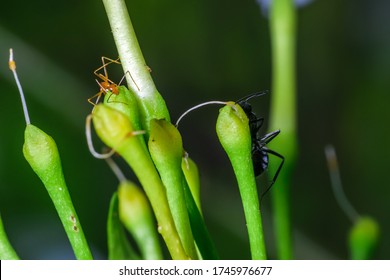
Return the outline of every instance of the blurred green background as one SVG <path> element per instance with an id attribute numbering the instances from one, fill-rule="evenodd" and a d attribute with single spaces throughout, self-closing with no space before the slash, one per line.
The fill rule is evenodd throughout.
<path id="1" fill-rule="evenodd" d="M 386 176 L 390 166 L 390 3 L 386 1 L 317 0 L 298 11 L 297 39 L 299 158 L 291 188 L 295 257 L 299 259 L 348 259 L 347 236 L 351 223 L 340 209 L 332 193 L 323 150 L 325 144 L 334 143 L 339 160 L 345 192 L 360 214 L 368 214 L 377 219 L 381 228 L 381 241 L 373 258 L 390 259 L 390 183 Z M 20 257 L 26 259 L 72 258 L 72 252 L 45 189 L 22 156 L 24 124 L 20 99 L 11 72 L 8 70 L 8 48 L 14 48 L 18 73 L 25 91 L 31 121 L 56 139 L 62 159 L 64 173 L 87 238 L 96 258 L 106 258 L 106 232 L 105 231 L 108 201 L 117 187 L 117 180 L 104 162 L 89 155 L 84 133 L 85 118 L 92 109 L 86 100 L 99 90 L 92 72 L 101 65 L 100 56 L 118 57 L 102 1 L 3 1 L 0 12 L 0 211 L 9 237 Z M 165 99 L 174 122 L 189 107 L 208 100 L 236 100 L 245 95 L 264 89 L 270 89 L 270 95 L 252 101 L 254 111 L 267 120 L 269 100 L 273 89 L 270 89 L 271 60 L 270 60 L 269 24 L 255 0 L 221 0 L 178 1 L 178 0 L 127 0 L 129 12 L 147 63 L 153 71 L 154 81 Z M 218 106 L 210 106 L 192 113 L 180 123 L 185 148 L 200 167 L 204 216 L 223 259 L 245 259 L 250 257 L 244 219 L 237 187 L 227 158 L 217 140 L 215 129 Z M 263 200 L 264 225 L 270 258 L 275 258 L 272 227 L 272 210 L 269 196 Z M 112 80 L 119 81 L 122 76 L 120 67 L 114 65 L 108 70 Z M 129 178 L 136 179 L 118 159 Z M 100 144 L 96 137 L 95 144 L 98 148 Z"/>

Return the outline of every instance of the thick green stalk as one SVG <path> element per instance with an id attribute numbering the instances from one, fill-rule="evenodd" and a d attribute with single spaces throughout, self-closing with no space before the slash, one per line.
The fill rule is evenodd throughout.
<path id="1" fill-rule="evenodd" d="M 198 259 L 197 255 L 186 204 L 183 185 L 184 177 L 181 167 L 183 149 L 181 135 L 175 126 L 164 120 L 160 120 L 152 119 L 150 126 L 150 135 L 148 145 L 151 157 L 161 177 L 161 179 L 165 187 L 170 210 L 183 246 L 188 256 L 192 259 Z"/>
<path id="2" fill-rule="evenodd" d="M 250 245 L 251 255 L 254 260 L 266 259 L 266 252 L 259 201 L 256 183 L 253 167 L 251 149 L 252 144 L 248 119 L 241 107 L 232 102 L 223 107 L 220 111 L 217 121 L 216 129 L 220 141 L 229 158 L 236 176 L 243 205 L 245 217 L 247 224 Z"/>
<path id="3" fill-rule="evenodd" d="M 9 241 L 4 228 L 2 221 L 1 214 L 0 216 L 0 260 L 18 260 L 19 258 L 17 254 L 12 246 Z"/>
<path id="4" fill-rule="evenodd" d="M 129 14 L 124 0 L 103 0 L 106 11 L 123 68 L 126 75 L 128 86 L 136 95 L 141 114 L 143 127 L 149 134 L 149 125 L 151 119 L 165 119 L 170 122 L 169 113 L 164 100 L 156 88 L 154 83 L 150 74 L 150 69 L 146 64 L 133 28 Z"/>
<path id="5" fill-rule="evenodd" d="M 270 124 L 270 130 L 280 129 L 282 133 L 268 146 L 284 156 L 286 160 L 282 170 L 273 188 L 273 193 L 274 221 L 278 254 L 278 258 L 283 259 L 290 259 L 293 257 L 292 248 L 292 242 L 290 208 L 290 199 L 289 195 L 290 189 L 291 176 L 297 153 L 296 118 L 296 108 L 295 39 L 296 35 L 295 28 L 296 23 L 294 5 L 293 0 L 274 0 L 271 5 L 270 28 L 272 47 L 272 67 L 273 71 Z M 276 160 L 270 160 L 270 167 L 271 173 L 275 171 L 279 162 Z"/>

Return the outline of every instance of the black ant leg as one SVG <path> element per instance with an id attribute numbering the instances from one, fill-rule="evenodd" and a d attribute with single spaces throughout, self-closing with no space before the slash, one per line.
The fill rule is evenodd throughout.
<path id="1" fill-rule="evenodd" d="M 269 154 L 271 154 L 281 159 L 282 161 L 279 166 L 273 177 L 271 182 L 267 189 L 261 194 L 260 202 L 262 199 L 265 195 L 271 188 L 277 179 L 283 165 L 285 160 L 284 156 L 276 152 L 265 147 L 262 147 L 263 151 Z M 274 136 L 275 137 L 277 134 Z M 272 141 L 272 138 L 271 139 Z"/>
<path id="2" fill-rule="evenodd" d="M 264 120 L 264 118 L 256 118 L 254 115 L 255 119 L 249 119 L 249 126 L 252 138 L 255 137 L 256 137 L 257 133 L 260 129 L 263 124 Z"/>
<path id="3" fill-rule="evenodd" d="M 267 144 L 275 138 L 280 132 L 280 130 L 276 130 L 276 131 L 271 132 L 262 137 L 259 141 L 261 146 L 261 147 L 267 149 L 264 147 L 263 146 Z"/>

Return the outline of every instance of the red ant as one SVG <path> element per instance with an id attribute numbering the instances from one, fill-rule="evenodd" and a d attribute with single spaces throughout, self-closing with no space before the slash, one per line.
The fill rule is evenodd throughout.
<path id="1" fill-rule="evenodd" d="M 106 66 L 107 66 L 112 63 L 121 64 L 119 60 L 121 59 L 119 58 L 115 60 L 103 56 L 101 59 L 102 59 L 102 66 L 98 68 L 94 71 L 94 73 L 101 81 L 100 83 L 96 78 L 96 81 L 100 88 L 100 91 L 93 96 L 88 99 L 89 103 L 95 106 L 98 102 L 101 96 L 106 94 L 107 92 L 111 93 L 107 101 L 108 102 L 112 94 L 117 95 L 119 94 L 119 87 L 125 77 L 125 74 L 122 78 L 118 84 L 116 84 L 111 80 L 108 77 Z M 130 73 L 129 74 L 130 76 L 133 81 L 137 87 L 138 91 L 140 87 L 138 87 Z M 91 100 L 95 98 L 96 96 L 96 103 L 95 103 Z M 103 68 L 104 74 L 100 73 L 99 73 Z"/>

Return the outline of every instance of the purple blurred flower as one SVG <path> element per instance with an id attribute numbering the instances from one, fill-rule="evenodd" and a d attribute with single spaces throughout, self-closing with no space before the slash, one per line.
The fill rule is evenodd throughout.
<path id="1" fill-rule="evenodd" d="M 268 15 L 270 5 L 273 0 L 257 0 L 255 1 L 259 4 L 264 15 Z M 299 8 L 302 7 L 303 7 L 314 1 L 315 0 L 294 0 L 295 6 Z"/>

